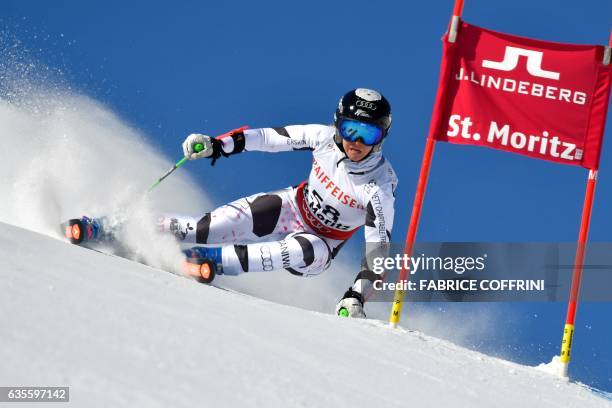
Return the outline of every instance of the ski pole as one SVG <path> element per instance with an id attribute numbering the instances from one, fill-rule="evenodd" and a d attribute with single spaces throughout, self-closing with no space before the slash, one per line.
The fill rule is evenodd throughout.
<path id="1" fill-rule="evenodd" d="M 170 169 L 155 182 L 148 190 L 148 192 L 152 191 L 156 187 L 167 177 L 184 164 L 188 159 L 187 157 L 183 157 L 183 158 L 173 165 L 174 166 Z M 231 131 L 221 135 L 214 138 L 219 139 L 224 137 L 232 135 L 234 133 L 248 129 L 248 126 L 243 126 L 236 129 L 231 130 Z M 193 146 L 194 152 L 198 153 L 204 150 L 208 147 L 201 143 L 198 143 Z"/>
<path id="2" fill-rule="evenodd" d="M 173 165 L 174 166 L 170 169 L 155 182 L 148 190 L 149 193 L 151 191 L 156 187 L 167 177 L 180 167 L 188 160 L 187 157 L 183 157 L 183 158 Z M 194 146 L 194 151 L 196 152 L 200 152 L 205 149 L 204 148 L 203 144 L 199 143 Z"/>

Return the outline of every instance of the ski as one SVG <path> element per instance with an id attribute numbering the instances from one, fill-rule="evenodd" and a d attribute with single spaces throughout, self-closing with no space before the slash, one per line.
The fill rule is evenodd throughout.
<path id="1" fill-rule="evenodd" d="M 64 237 L 72 244 L 111 256 L 117 256 L 126 259 L 132 260 L 134 254 L 129 251 L 122 245 L 109 233 L 104 231 L 103 225 L 104 225 L 103 219 L 84 217 L 79 219 L 73 218 L 60 224 L 60 229 Z M 203 284 L 210 284 L 214 279 L 217 274 L 217 267 L 210 259 L 206 258 L 206 252 L 196 247 L 183 251 L 185 258 L 182 264 L 181 268 L 184 274 Z M 136 261 L 146 265 L 141 259 Z M 110 250 L 112 253 L 103 250 L 103 249 Z"/>

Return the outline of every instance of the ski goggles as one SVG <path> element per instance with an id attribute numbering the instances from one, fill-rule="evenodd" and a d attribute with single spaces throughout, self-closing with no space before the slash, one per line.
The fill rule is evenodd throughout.
<path id="1" fill-rule="evenodd" d="M 341 119 L 338 124 L 337 129 L 341 137 L 345 140 L 352 142 L 361 141 L 364 145 L 371 146 L 379 144 L 382 140 L 384 136 L 384 132 L 382 128 L 374 124 L 350 119 Z"/>

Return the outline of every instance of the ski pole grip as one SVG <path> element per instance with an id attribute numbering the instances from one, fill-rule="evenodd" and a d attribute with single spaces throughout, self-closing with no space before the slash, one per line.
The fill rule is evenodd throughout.
<path id="1" fill-rule="evenodd" d="M 204 150 L 204 145 L 201 143 L 196 143 L 193 148 L 196 153 L 198 153 Z"/>
<path id="2" fill-rule="evenodd" d="M 348 317 L 349 315 L 349 313 L 347 309 L 343 307 L 338 311 L 338 316 L 344 317 Z"/>

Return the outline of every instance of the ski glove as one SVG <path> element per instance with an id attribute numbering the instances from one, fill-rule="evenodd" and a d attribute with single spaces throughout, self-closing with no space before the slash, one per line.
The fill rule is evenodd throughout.
<path id="1" fill-rule="evenodd" d="M 207 158 L 212 158 L 211 165 L 214 165 L 217 159 L 222 156 L 228 157 L 228 154 L 223 151 L 222 144 L 219 140 L 206 135 L 198 134 L 190 134 L 185 140 L 182 145 L 184 154 L 189 160 L 193 160 L 206 157 Z M 197 150 L 198 145 L 202 150 Z"/>
<path id="2" fill-rule="evenodd" d="M 363 302 L 361 294 L 350 287 L 336 306 L 336 315 L 340 315 L 342 309 L 346 309 L 348 313 L 348 317 L 357 318 L 365 318 L 366 316 L 363 310 Z"/>

